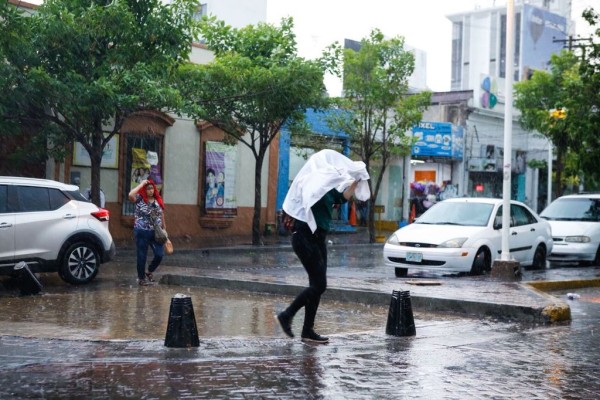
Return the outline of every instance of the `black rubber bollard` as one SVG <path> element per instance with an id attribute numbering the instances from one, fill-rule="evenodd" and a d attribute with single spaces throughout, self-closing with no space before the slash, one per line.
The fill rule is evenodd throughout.
<path id="1" fill-rule="evenodd" d="M 171 301 L 168 325 L 164 345 L 167 347 L 199 347 L 199 339 L 192 302 L 189 296 L 182 294 L 176 294 Z"/>
<path id="2" fill-rule="evenodd" d="M 31 271 L 27 263 L 22 261 L 15 265 L 14 270 L 16 273 L 16 286 L 20 289 L 21 295 L 32 295 L 37 294 L 42 290 L 42 285 L 35 275 Z"/>
<path id="3" fill-rule="evenodd" d="M 397 291 L 393 290 L 388 314 L 388 318 L 386 328 L 386 334 L 397 336 L 415 336 L 416 332 L 409 291 Z"/>

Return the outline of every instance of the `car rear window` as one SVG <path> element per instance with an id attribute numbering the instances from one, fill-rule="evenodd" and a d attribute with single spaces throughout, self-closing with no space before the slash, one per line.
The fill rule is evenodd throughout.
<path id="1" fill-rule="evenodd" d="M 64 205 L 70 201 L 70 200 L 62 191 L 55 189 L 49 189 L 50 204 L 50 208 L 51 210 L 55 210 L 60 208 Z"/>
<path id="2" fill-rule="evenodd" d="M 70 198 L 74 200 L 81 201 L 89 202 L 89 199 L 82 193 L 78 191 L 67 191 L 66 193 Z"/>

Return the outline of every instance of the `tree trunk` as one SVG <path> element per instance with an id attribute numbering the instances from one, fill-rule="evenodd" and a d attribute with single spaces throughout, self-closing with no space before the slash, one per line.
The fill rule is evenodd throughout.
<path id="1" fill-rule="evenodd" d="M 562 173 L 563 165 L 564 151 L 562 146 L 557 149 L 557 154 L 556 171 L 554 189 L 555 196 L 554 199 L 558 198 L 558 197 L 562 196 L 563 191 L 562 184 Z"/>
<path id="2" fill-rule="evenodd" d="M 375 243 L 376 241 L 375 220 L 374 215 L 375 217 L 375 200 L 372 196 L 368 201 L 369 206 L 368 208 L 369 210 L 368 215 L 369 213 L 368 221 L 369 239 L 369 243 Z"/>
<path id="3" fill-rule="evenodd" d="M 101 206 L 100 195 L 100 189 L 101 185 L 100 178 L 100 173 L 103 150 L 102 144 L 103 132 L 95 133 L 92 138 L 92 151 L 90 155 L 91 165 L 91 198 L 93 203 L 99 207 Z"/>
<path id="4" fill-rule="evenodd" d="M 262 167 L 264 158 L 264 154 L 260 154 L 256 157 L 255 170 L 255 181 L 254 212 L 252 222 L 252 245 L 262 245 L 260 228 L 261 206 L 261 186 L 262 182 L 261 179 Z"/>

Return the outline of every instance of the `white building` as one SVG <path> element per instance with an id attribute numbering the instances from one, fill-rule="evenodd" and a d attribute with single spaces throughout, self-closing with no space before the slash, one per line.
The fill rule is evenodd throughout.
<path id="1" fill-rule="evenodd" d="M 467 195 L 500 197 L 502 192 L 502 171 L 504 130 L 506 50 L 506 6 L 471 11 L 447 16 L 453 22 L 451 90 L 473 90 L 472 111 L 467 120 L 465 138 L 465 191 Z M 531 70 L 547 69 L 551 55 L 561 50 L 569 33 L 570 25 L 571 2 L 566 0 L 517 1 L 515 7 L 515 31 L 514 82 L 526 79 Z M 527 160 L 547 160 L 550 147 L 548 140 L 521 128 L 518 122 L 518 111 L 514 110 L 512 137 L 512 197 L 526 202 L 538 210 L 542 209 L 546 201 L 546 187 L 537 183 L 546 180 L 546 176 L 538 176 L 538 171 L 527 167 Z"/>

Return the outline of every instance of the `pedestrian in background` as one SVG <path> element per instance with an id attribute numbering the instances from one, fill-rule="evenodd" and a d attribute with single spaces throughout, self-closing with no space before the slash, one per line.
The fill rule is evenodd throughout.
<path id="1" fill-rule="evenodd" d="M 100 190 L 100 203 L 99 207 L 102 208 L 106 207 L 105 206 L 105 195 L 101 188 Z M 83 194 L 88 200 L 88 201 L 92 202 L 92 200 L 91 187 L 88 187 Z"/>
<path id="2" fill-rule="evenodd" d="M 164 214 L 164 203 L 153 181 L 146 178 L 137 186 L 131 190 L 128 196 L 129 200 L 135 202 L 134 223 L 134 238 L 136 245 L 138 285 L 145 286 L 154 282 L 153 273 L 159 266 L 164 256 L 164 245 L 160 244 L 155 241 L 155 223 L 166 229 Z M 146 266 L 148 247 L 152 249 L 154 256 L 148 267 L 148 271 L 146 271 Z"/>
<path id="3" fill-rule="evenodd" d="M 309 286 L 303 290 L 285 310 L 276 316 L 285 334 L 290 337 L 294 337 L 291 327 L 293 318 L 300 309 L 304 307 L 304 321 L 301 336 L 302 342 L 327 343 L 329 338 L 316 333 L 314 329 L 315 320 L 321 297 L 327 287 L 327 246 L 326 239 L 333 216 L 333 205 L 347 202 L 354 195 L 360 182 L 360 200 L 366 200 L 370 194 L 367 181 L 369 177 L 363 162 L 356 162 L 332 150 L 322 150 L 311 157 L 295 178 L 284 201 L 283 208 L 286 213 L 295 219 L 292 237 L 292 247 L 308 274 Z"/>

